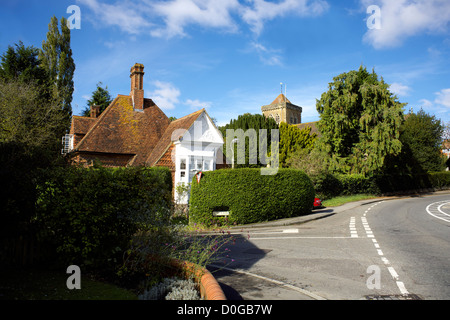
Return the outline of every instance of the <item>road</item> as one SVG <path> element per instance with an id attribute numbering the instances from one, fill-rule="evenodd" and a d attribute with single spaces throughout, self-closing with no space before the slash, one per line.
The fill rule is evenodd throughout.
<path id="1" fill-rule="evenodd" d="M 235 239 L 235 244 L 229 246 L 228 254 L 214 265 L 223 268 L 214 274 L 223 287 L 230 299 L 259 300 L 292 300 L 315 299 L 347 300 L 372 299 L 450 299 L 450 193 L 431 196 L 409 197 L 394 200 L 388 199 L 367 200 L 356 203 L 351 208 L 341 210 L 337 208 L 323 219 L 285 226 L 268 226 L 261 228 L 246 228 L 229 230 Z"/>

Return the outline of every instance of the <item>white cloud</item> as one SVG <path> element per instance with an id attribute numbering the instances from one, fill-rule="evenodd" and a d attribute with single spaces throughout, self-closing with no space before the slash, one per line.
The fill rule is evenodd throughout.
<path id="1" fill-rule="evenodd" d="M 95 19 L 91 19 L 92 23 L 97 23 L 97 22 L 103 26 L 114 26 L 118 27 L 123 31 L 130 34 L 138 34 L 147 29 L 153 26 L 140 10 L 139 4 L 131 1 L 126 1 L 118 2 L 115 4 L 109 4 L 103 3 L 98 0 L 76 0 L 80 4 L 89 7 L 95 15 Z"/>
<path id="2" fill-rule="evenodd" d="M 151 31 L 152 36 L 163 37 L 186 36 L 184 29 L 190 24 L 197 25 L 204 27 L 225 29 L 231 31 L 236 31 L 237 27 L 230 14 L 241 6 L 237 0 L 172 0 L 150 4 L 152 11 L 163 19 L 165 23 L 165 28 L 159 28 Z"/>
<path id="3" fill-rule="evenodd" d="M 445 106 L 450 108 L 450 88 L 446 89 L 443 89 L 439 92 L 436 93 L 437 97 L 435 100 L 435 103 Z"/>
<path id="4" fill-rule="evenodd" d="M 439 33 L 448 31 L 448 25 L 450 21 L 450 1 L 445 0 L 361 0 L 361 4 L 367 7 L 370 5 L 378 5 L 381 10 L 381 29 L 369 29 L 364 36 L 364 41 L 370 44 L 377 49 L 389 47 L 395 47 L 401 45 L 404 40 L 415 35 L 426 33 Z"/>
<path id="5" fill-rule="evenodd" d="M 419 102 L 421 103 L 423 107 L 428 108 L 432 107 L 433 103 L 430 101 L 426 99 L 421 99 Z"/>
<path id="6" fill-rule="evenodd" d="M 398 96 L 407 96 L 411 90 L 411 88 L 405 85 L 403 85 L 400 83 L 392 83 L 390 86 L 390 91 Z"/>
<path id="7" fill-rule="evenodd" d="M 282 64 L 280 53 L 280 51 L 278 50 L 271 49 L 266 47 L 260 43 L 256 42 L 253 42 L 249 45 L 251 45 L 252 51 L 256 51 L 258 54 L 260 59 L 263 64 L 273 66 L 277 66 L 275 65 L 281 66 Z"/>
<path id="8" fill-rule="evenodd" d="M 243 12 L 242 17 L 245 22 L 250 25 L 252 31 L 258 35 L 260 34 L 263 29 L 265 22 L 290 14 L 293 15 L 304 16 L 319 15 L 326 11 L 329 7 L 328 3 L 323 0 L 286 0 L 276 3 L 263 0 L 253 0 L 251 8 L 248 6 L 243 8 Z"/>
<path id="9" fill-rule="evenodd" d="M 211 107 L 212 103 L 213 102 L 204 102 L 197 99 L 193 100 L 189 99 L 185 101 L 185 104 L 191 107 L 191 109 L 200 109 L 204 108 L 207 109 Z"/>
<path id="10" fill-rule="evenodd" d="M 283 0 L 276 3 L 264 0 L 248 0 L 239 2 L 239 0 L 170 0 L 166 1 L 138 0 L 116 1 L 112 4 L 107 4 L 105 0 L 77 0 L 78 3 L 87 7 L 95 14 L 95 19 L 91 19 L 92 23 L 98 22 L 106 26 L 117 26 L 123 31 L 130 34 L 137 34 L 148 32 L 155 37 L 165 37 L 186 36 L 186 28 L 192 25 L 222 30 L 222 31 L 235 32 L 239 30 L 239 21 L 248 24 L 253 33 L 259 35 L 263 29 L 265 22 L 288 15 L 305 16 L 311 16 L 320 15 L 330 7 L 325 0 Z M 157 24 L 156 19 L 162 19 L 163 23 Z"/>
<path id="11" fill-rule="evenodd" d="M 177 103 L 179 103 L 180 90 L 170 83 L 158 81 L 154 81 L 153 84 L 156 88 L 155 90 L 150 93 L 150 97 L 160 108 L 164 110 L 168 110 L 175 109 Z"/>

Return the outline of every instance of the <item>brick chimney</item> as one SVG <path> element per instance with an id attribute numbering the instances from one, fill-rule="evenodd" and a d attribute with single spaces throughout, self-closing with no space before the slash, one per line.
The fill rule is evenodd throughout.
<path id="1" fill-rule="evenodd" d="M 90 117 L 93 118 L 98 118 L 100 114 L 100 106 L 96 105 L 92 105 L 90 108 Z"/>
<path id="2" fill-rule="evenodd" d="M 144 69 L 144 65 L 136 63 L 130 70 L 131 86 L 131 90 L 130 95 L 132 98 L 133 103 L 133 107 L 135 111 L 143 111 L 144 105 L 144 96 L 143 83 Z"/>

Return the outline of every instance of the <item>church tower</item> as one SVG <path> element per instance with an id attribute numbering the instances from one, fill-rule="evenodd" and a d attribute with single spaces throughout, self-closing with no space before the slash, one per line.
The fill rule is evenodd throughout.
<path id="1" fill-rule="evenodd" d="M 292 104 L 286 97 L 282 92 L 271 104 L 263 106 L 261 108 L 263 115 L 267 118 L 272 117 L 279 124 L 282 122 L 293 125 L 301 123 L 302 107 Z"/>

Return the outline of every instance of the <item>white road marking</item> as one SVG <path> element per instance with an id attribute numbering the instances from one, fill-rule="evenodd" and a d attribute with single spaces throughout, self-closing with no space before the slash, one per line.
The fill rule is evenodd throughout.
<path id="1" fill-rule="evenodd" d="M 364 216 L 360 218 L 362 222 L 366 231 L 367 237 L 373 238 L 372 239 L 372 241 L 376 249 L 379 256 L 381 256 L 381 259 L 386 266 L 393 279 L 396 281 L 396 284 L 402 294 L 405 295 L 409 294 L 403 282 L 399 281 L 399 276 L 398 274 L 392 266 L 390 266 L 390 263 L 388 259 L 384 257 L 384 255 L 377 240 L 375 239 L 373 233 L 370 228 L 366 218 L 364 213 Z M 366 210 L 366 213 L 374 206 L 378 204 L 378 202 L 371 207 Z M 427 211 L 431 214 L 428 210 L 427 206 Z"/>
<path id="2" fill-rule="evenodd" d="M 426 210 L 428 214 L 438 219 L 448 222 L 450 222 L 450 220 L 448 217 L 449 215 L 443 212 L 440 209 L 443 205 L 448 204 L 450 203 L 449 199 L 444 201 L 441 201 L 432 203 L 426 207 Z M 442 215 L 443 213 L 444 215 L 444 216 Z"/>
<path id="3" fill-rule="evenodd" d="M 274 240 L 293 239 L 347 239 L 356 238 L 351 236 L 350 237 L 344 236 L 329 236 L 331 237 L 323 236 L 307 236 L 289 237 L 291 236 L 283 237 L 253 237 L 251 235 L 249 239 L 250 241 L 255 240 Z"/>
<path id="4" fill-rule="evenodd" d="M 283 282 L 278 280 L 273 279 L 263 276 L 252 273 L 244 270 L 238 269 L 234 269 L 216 265 L 210 265 L 213 267 L 230 271 L 240 273 L 257 278 L 283 286 L 292 290 L 294 290 L 310 297 L 316 300 L 326 300 L 325 298 L 306 290 L 289 284 Z"/>
<path id="5" fill-rule="evenodd" d="M 403 295 L 408 295 L 409 293 L 405 287 L 404 283 L 400 281 L 396 281 L 396 283 L 400 291 Z"/>
<path id="6" fill-rule="evenodd" d="M 397 273 L 394 268 L 389 266 L 388 268 L 387 266 L 389 273 L 390 271 L 390 273 L 394 280 L 398 281 L 399 279 L 399 277 Z"/>
<path id="7" fill-rule="evenodd" d="M 350 220 L 349 226 L 350 232 L 352 238 L 358 238 L 358 234 L 356 228 L 355 221 L 355 217 L 351 217 Z"/>
<path id="8" fill-rule="evenodd" d="M 299 233 L 299 229 L 285 229 L 284 231 L 283 229 L 283 233 Z"/>
<path id="9" fill-rule="evenodd" d="M 442 211 L 441 208 L 441 207 L 450 203 L 449 201 L 448 203 L 444 203 L 438 206 L 437 209 L 439 212 L 447 216 L 450 216 L 450 214 L 448 214 Z"/>

